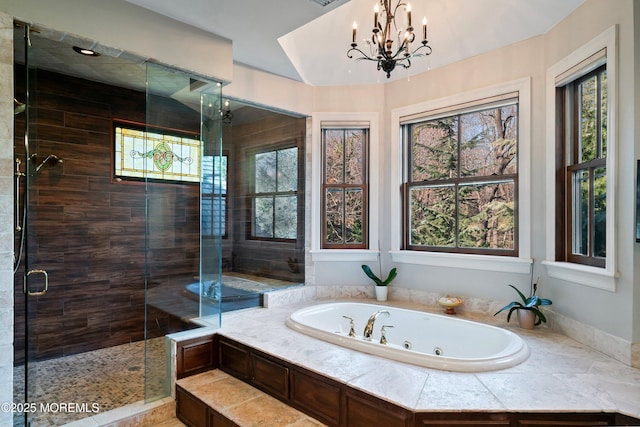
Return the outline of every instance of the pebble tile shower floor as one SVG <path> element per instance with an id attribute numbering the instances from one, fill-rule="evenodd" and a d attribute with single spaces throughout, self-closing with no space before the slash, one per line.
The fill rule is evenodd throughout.
<path id="1" fill-rule="evenodd" d="M 98 404 L 100 413 L 143 400 L 145 395 L 144 341 L 132 343 L 34 363 L 37 381 L 36 394 L 29 400 L 38 404 L 72 403 L 76 404 Z M 159 377 L 155 382 L 147 385 L 147 390 L 150 395 L 161 396 L 165 387 L 163 375 L 166 371 L 165 340 L 163 336 L 148 341 L 149 368 L 153 370 L 152 377 Z M 31 427 L 60 426 L 93 415 L 93 413 L 53 412 L 43 412 L 37 411 Z M 24 401 L 20 390 L 24 383 L 24 367 L 14 368 L 14 403 Z M 24 426 L 23 417 L 15 417 L 14 426 Z"/>

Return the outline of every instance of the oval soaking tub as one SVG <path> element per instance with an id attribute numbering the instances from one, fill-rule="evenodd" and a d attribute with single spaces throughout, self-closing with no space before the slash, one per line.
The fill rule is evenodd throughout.
<path id="1" fill-rule="evenodd" d="M 298 310 L 290 315 L 286 322 L 287 326 L 299 332 L 313 337 L 349 348 L 399 361 L 436 369 L 465 372 L 476 372 L 496 370 L 515 366 L 528 358 L 530 350 L 522 338 L 510 331 L 489 325 L 453 317 L 381 305 L 348 302 L 315 305 Z M 364 339 L 365 327 L 374 313 L 379 313 L 373 325 L 371 339 Z M 354 323 L 355 336 L 349 336 L 350 329 L 350 320 L 344 316 L 352 318 Z M 386 344 L 381 344 L 381 328 L 385 326 Z"/>

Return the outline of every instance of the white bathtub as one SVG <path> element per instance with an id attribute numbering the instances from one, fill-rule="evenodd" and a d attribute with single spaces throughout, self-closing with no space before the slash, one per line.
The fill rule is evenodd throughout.
<path id="1" fill-rule="evenodd" d="M 453 317 L 380 305 L 350 302 L 321 304 L 301 309 L 291 314 L 286 323 L 288 327 L 307 335 L 349 348 L 403 362 L 436 369 L 465 372 L 475 372 L 497 370 L 515 366 L 528 358 L 530 352 L 528 347 L 521 337 L 505 329 Z M 371 341 L 365 340 L 362 334 L 370 316 L 379 310 L 388 310 L 390 315 L 380 314 L 375 322 Z M 380 344 L 382 325 L 392 325 L 394 328 L 386 328 L 387 344 Z M 350 321 L 342 316 L 354 318 L 356 337 L 349 337 Z"/>

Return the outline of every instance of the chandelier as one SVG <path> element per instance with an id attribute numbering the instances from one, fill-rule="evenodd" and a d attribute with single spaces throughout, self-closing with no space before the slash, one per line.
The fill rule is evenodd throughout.
<path id="1" fill-rule="evenodd" d="M 392 0 L 378 0 L 374 7 L 374 23 L 371 40 L 365 39 L 365 43 L 369 46 L 369 55 L 359 48 L 356 40 L 357 22 L 353 23 L 352 44 L 346 55 L 353 59 L 356 52 L 361 55 L 355 60 L 367 60 L 377 62 L 377 69 L 385 71 L 388 78 L 397 65 L 407 68 L 411 67 L 411 58 L 430 55 L 432 50 L 427 41 L 427 21 L 425 16 L 422 22 L 422 44 L 413 50 L 411 46 L 416 37 L 411 20 L 411 5 L 398 0 L 396 5 L 392 8 Z M 396 21 L 397 13 L 404 5 L 406 13 L 406 30 L 399 27 Z M 396 48 L 392 45 L 397 41 Z"/>

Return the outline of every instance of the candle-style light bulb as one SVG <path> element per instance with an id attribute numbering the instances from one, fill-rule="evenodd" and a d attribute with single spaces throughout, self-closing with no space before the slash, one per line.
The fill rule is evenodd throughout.
<path id="1" fill-rule="evenodd" d="M 424 16 L 422 21 L 423 29 L 423 40 L 427 40 L 427 18 L 425 17 Z"/>
<path id="2" fill-rule="evenodd" d="M 411 27 L 411 6 L 408 2 L 406 8 L 408 20 L 408 27 Z"/>
<path id="3" fill-rule="evenodd" d="M 356 39 L 357 23 L 358 22 L 354 21 L 353 26 L 352 39 L 352 43 L 356 44 Z"/>
<path id="4" fill-rule="evenodd" d="M 374 29 L 377 28 L 378 28 L 378 22 L 379 10 L 379 6 L 377 2 L 374 6 Z"/>

